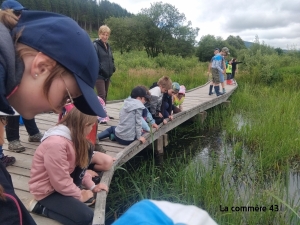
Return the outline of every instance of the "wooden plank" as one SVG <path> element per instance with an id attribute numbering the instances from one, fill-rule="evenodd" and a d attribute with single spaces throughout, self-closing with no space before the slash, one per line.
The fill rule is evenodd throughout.
<path id="1" fill-rule="evenodd" d="M 153 140 L 163 140 L 164 145 L 168 142 L 166 133 L 180 124 L 203 111 L 225 102 L 237 87 L 238 86 L 226 86 L 227 93 L 219 97 L 208 95 L 208 87 L 209 83 L 198 87 L 192 90 L 187 91 L 185 100 L 183 104 L 184 111 L 174 115 L 174 120 L 164 125 L 160 125 L 159 129 L 152 132 Z M 20 126 L 21 143 L 26 147 L 26 151 L 22 153 L 16 153 L 5 150 L 5 154 L 12 155 L 18 159 L 15 165 L 7 168 L 11 174 L 16 190 L 23 199 L 26 204 L 32 197 L 28 190 L 28 180 L 29 180 L 32 157 L 39 143 L 28 143 L 28 135 L 24 126 Z M 107 152 L 105 153 L 117 159 L 110 171 L 104 172 L 101 182 L 105 183 L 109 186 L 116 167 L 122 165 L 141 151 L 152 142 L 151 135 L 148 133 L 144 135 L 147 141 L 142 145 L 138 140 L 128 146 L 124 146 L 106 139 L 99 142 Z M 105 212 L 107 193 L 103 191 L 97 194 L 97 199 L 95 207 L 95 212 L 93 224 L 104 224 L 105 220 Z M 36 122 L 41 132 L 43 132 L 54 126 L 57 122 L 58 118 L 57 114 L 49 113 L 51 114 L 45 113 L 36 116 Z M 109 121 L 107 125 L 98 125 L 98 132 L 107 129 L 109 126 L 118 124 L 119 112 L 124 103 L 122 101 L 111 104 L 107 104 L 107 109 L 108 115 L 113 116 L 115 119 Z M 34 215 L 34 218 L 37 224 L 60 224 L 56 222 L 43 217 Z M 7 150 L 7 142 L 3 147 Z"/>
<path id="2" fill-rule="evenodd" d="M 26 177 L 21 175 L 11 174 L 12 181 L 15 189 L 24 191 L 29 192 L 28 181 L 29 181 L 29 177 Z"/>
<path id="3" fill-rule="evenodd" d="M 122 148 L 107 146 L 103 145 L 102 148 L 103 146 L 104 150 L 112 152 L 114 152 L 118 153 L 124 150 L 124 148 Z"/>

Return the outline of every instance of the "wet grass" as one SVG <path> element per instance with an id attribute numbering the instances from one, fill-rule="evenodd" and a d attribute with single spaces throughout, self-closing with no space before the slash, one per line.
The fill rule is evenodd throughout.
<path id="1" fill-rule="evenodd" d="M 204 209 L 220 224 L 254 225 L 267 224 L 273 225 L 300 224 L 298 184 L 299 145 L 300 119 L 299 115 L 300 107 L 298 103 L 300 95 L 300 67 L 296 66 L 291 69 L 287 67 L 279 70 L 280 79 L 270 83 L 258 82 L 258 75 L 248 73 L 247 71 L 237 76 L 239 87 L 235 93 L 230 97 L 231 104 L 226 107 L 218 106 L 208 111 L 208 116 L 204 124 L 198 123 L 186 124 L 179 127 L 170 132 L 171 143 L 166 149 L 163 164 L 153 160 L 153 151 L 145 151 L 125 164 L 122 169 L 117 170 L 113 179 L 107 202 L 107 225 L 120 216 L 129 206 L 142 199 L 149 198 L 195 205 Z M 136 72 L 135 80 L 143 73 Z M 137 68 L 136 71 L 145 71 L 141 68 Z M 125 75 L 131 77 L 135 72 L 131 71 L 131 75 Z"/>

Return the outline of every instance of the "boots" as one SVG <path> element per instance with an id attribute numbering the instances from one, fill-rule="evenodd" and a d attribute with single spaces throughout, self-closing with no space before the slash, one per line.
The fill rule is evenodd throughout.
<path id="1" fill-rule="evenodd" d="M 211 91 L 213 90 L 213 85 L 210 85 L 209 90 L 209 95 L 215 94 Z"/>
<path id="2" fill-rule="evenodd" d="M 215 91 L 217 96 L 223 95 L 224 94 L 219 91 L 220 89 L 219 84 L 218 86 L 214 86 Z"/>

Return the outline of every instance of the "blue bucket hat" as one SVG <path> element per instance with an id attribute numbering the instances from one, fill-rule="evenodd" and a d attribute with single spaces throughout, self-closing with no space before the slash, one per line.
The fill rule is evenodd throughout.
<path id="1" fill-rule="evenodd" d="M 3 1 L 1 5 L 1 10 L 11 9 L 17 11 L 24 10 L 28 9 L 24 7 L 17 1 L 13 0 L 5 0 L 7 1 Z"/>
<path id="2" fill-rule="evenodd" d="M 98 74 L 99 64 L 95 49 L 88 35 L 73 19 L 56 13 L 37 11 L 23 11 L 20 19 L 17 25 L 13 30 L 13 36 L 21 31 L 21 36 L 17 41 L 31 47 L 55 60 L 69 70 L 73 74 L 82 93 L 82 96 L 74 99 L 74 105 L 82 112 L 89 115 L 97 115 L 101 117 L 107 117 L 106 113 L 100 103 L 94 91 L 94 87 Z"/>

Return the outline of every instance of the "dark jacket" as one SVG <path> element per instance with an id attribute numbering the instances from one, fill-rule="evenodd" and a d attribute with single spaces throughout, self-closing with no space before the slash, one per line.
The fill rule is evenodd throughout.
<path id="1" fill-rule="evenodd" d="M 114 64 L 114 60 L 111 48 L 109 44 L 107 43 L 106 42 L 107 49 L 102 41 L 103 40 L 98 39 L 93 42 L 93 43 L 96 50 L 99 62 L 99 68 L 98 79 L 107 80 L 109 80 L 112 75 L 115 71 L 116 69 Z"/>
<path id="2" fill-rule="evenodd" d="M 21 225 L 19 224 L 28 225 L 36 225 L 35 221 L 33 219 L 23 204 L 15 193 L 14 190 L 10 174 L 7 171 L 1 161 L 0 163 L 0 184 L 4 189 L 4 194 L 5 200 L 0 199 L 0 224 L 3 225 L 7 224 L 14 225 Z"/>
<path id="3" fill-rule="evenodd" d="M 7 100 L 7 97 L 21 81 L 24 69 L 24 65 L 22 60 L 16 58 L 15 54 L 15 50 L 12 38 L 9 30 L 1 23 L 0 24 L 0 81 L 0 116 L 2 112 L 8 114 L 14 114 L 14 112 Z"/>

